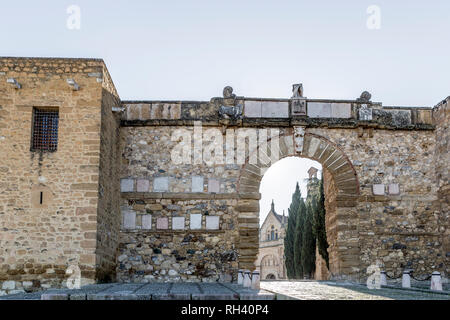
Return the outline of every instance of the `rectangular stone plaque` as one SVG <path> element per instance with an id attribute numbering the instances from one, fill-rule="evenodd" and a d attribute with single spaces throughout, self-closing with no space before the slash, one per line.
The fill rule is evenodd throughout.
<path id="1" fill-rule="evenodd" d="M 385 191 L 385 187 L 384 184 L 374 184 L 373 187 L 373 194 L 376 195 L 384 195 Z"/>
<path id="2" fill-rule="evenodd" d="M 218 216 L 206 216 L 206 229 L 209 230 L 218 230 L 219 228 L 219 221 L 220 217 Z"/>
<path id="3" fill-rule="evenodd" d="M 175 230 L 183 230 L 185 227 L 185 217 L 172 217 L 172 229 Z"/>
<path id="4" fill-rule="evenodd" d="M 351 118 L 351 104 L 347 103 L 332 103 L 331 106 L 331 117 L 336 118 Z"/>
<path id="5" fill-rule="evenodd" d="M 394 195 L 398 195 L 400 192 L 399 188 L 399 184 L 389 184 L 388 186 L 388 190 L 389 194 Z"/>
<path id="6" fill-rule="evenodd" d="M 126 178 L 127 179 L 121 179 L 120 183 L 121 191 L 122 192 L 133 192 L 134 190 L 134 179 L 130 179 Z"/>
<path id="7" fill-rule="evenodd" d="M 153 191 L 156 192 L 167 192 L 169 188 L 169 178 L 167 177 L 156 177 L 154 178 L 153 187 Z"/>
<path id="8" fill-rule="evenodd" d="M 330 118 L 331 116 L 331 103 L 313 102 L 308 102 L 307 107 L 307 116 L 313 118 Z"/>
<path id="9" fill-rule="evenodd" d="M 128 210 L 123 212 L 123 228 L 126 229 L 135 229 L 136 227 L 136 214 L 134 211 Z"/>
<path id="10" fill-rule="evenodd" d="M 156 224 L 156 228 L 159 229 L 168 229 L 168 218 L 166 217 L 159 217 L 161 218 L 157 218 Z"/>
<path id="11" fill-rule="evenodd" d="M 289 103 L 287 102 L 280 102 L 262 101 L 262 105 L 261 109 L 262 117 L 269 118 L 288 118 L 289 116 Z"/>
<path id="12" fill-rule="evenodd" d="M 213 193 L 219 193 L 220 191 L 220 181 L 218 179 L 210 178 L 208 180 L 208 192 Z"/>
<path id="13" fill-rule="evenodd" d="M 138 179 L 136 183 L 136 186 L 137 192 L 149 192 L 149 180 L 143 179 Z"/>
<path id="14" fill-rule="evenodd" d="M 190 229 L 195 230 L 201 229 L 202 227 L 202 214 L 190 214 Z"/>
<path id="15" fill-rule="evenodd" d="M 291 109 L 292 115 L 306 115 L 306 98 L 300 98 L 294 99 L 294 97 L 291 101 Z"/>
<path id="16" fill-rule="evenodd" d="M 204 178 L 201 176 L 193 176 L 192 179 L 192 192 L 203 192 L 204 190 Z"/>
<path id="17" fill-rule="evenodd" d="M 142 229 L 148 230 L 152 229 L 152 216 L 149 214 L 145 214 L 147 215 L 142 215 Z"/>
<path id="18" fill-rule="evenodd" d="M 244 106 L 244 115 L 245 117 L 254 118 L 260 118 L 261 116 L 261 110 L 262 104 L 261 106 L 261 101 L 245 101 Z"/>

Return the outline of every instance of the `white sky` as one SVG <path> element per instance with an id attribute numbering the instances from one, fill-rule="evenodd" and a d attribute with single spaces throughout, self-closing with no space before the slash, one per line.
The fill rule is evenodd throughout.
<path id="1" fill-rule="evenodd" d="M 449 95 L 450 47 L 450 0 L 341 0 L 244 0 L 213 1 L 209 0 L 94 0 L 24 0 L 1 2 L 0 56 L 96 57 L 104 58 L 122 100 L 146 100 L 165 99 L 208 100 L 212 97 L 221 95 L 224 86 L 231 85 L 238 96 L 290 98 L 293 83 L 303 83 L 305 95 L 309 98 L 356 99 L 364 89 L 371 92 L 373 100 L 388 105 L 434 106 Z M 379 5 L 381 16 L 381 28 L 373 31 L 367 28 L 368 6 Z M 66 27 L 69 15 L 66 11 L 70 5 L 78 5 L 81 11 L 80 30 L 71 30 Z"/>
<path id="2" fill-rule="evenodd" d="M 260 190 L 261 195 L 260 206 L 260 226 L 264 221 L 264 220 L 270 210 L 272 199 L 274 199 L 275 206 L 275 210 L 278 214 L 282 214 L 284 209 L 287 217 L 288 211 L 296 185 L 297 181 L 299 181 L 302 197 L 307 197 L 306 180 L 308 176 L 307 170 L 312 166 L 320 170 L 317 177 L 320 178 L 322 168 L 319 162 L 308 159 L 296 157 L 288 157 L 278 161 L 271 166 L 264 175 L 261 181 Z"/>

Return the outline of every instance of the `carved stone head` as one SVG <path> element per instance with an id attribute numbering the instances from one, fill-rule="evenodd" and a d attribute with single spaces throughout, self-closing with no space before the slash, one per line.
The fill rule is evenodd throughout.
<path id="1" fill-rule="evenodd" d="M 233 94 L 233 88 L 230 86 L 226 86 L 223 90 L 223 97 L 226 98 L 235 98 L 235 94 Z"/>
<path id="2" fill-rule="evenodd" d="M 369 102 L 371 98 L 371 94 L 367 91 L 365 91 L 361 93 L 361 96 L 356 100 L 358 101 L 365 102 Z"/>

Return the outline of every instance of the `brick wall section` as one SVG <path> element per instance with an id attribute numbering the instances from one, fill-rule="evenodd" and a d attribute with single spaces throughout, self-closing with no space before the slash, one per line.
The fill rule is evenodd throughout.
<path id="1" fill-rule="evenodd" d="M 0 142 L 1 146 L 0 159 L 0 281 L 11 281 L 4 287 L 11 291 L 41 287 L 58 286 L 64 281 L 66 268 L 70 265 L 78 265 L 81 269 L 83 283 L 95 281 L 96 264 L 97 213 L 99 176 L 102 87 L 104 64 L 102 60 L 88 59 L 1 58 L 0 63 Z M 59 107 L 58 150 L 51 153 L 30 152 L 31 119 L 33 107 Z M 73 91 L 66 81 L 67 77 L 74 79 L 82 88 L 78 91 Z M 5 81 L 13 77 L 23 86 L 20 90 Z M 40 205 L 35 196 L 42 191 L 44 196 L 44 205 Z"/>
<path id="2" fill-rule="evenodd" d="M 445 258 L 446 274 L 447 278 L 450 272 L 450 232 L 449 223 L 450 201 L 450 171 L 449 169 L 450 159 L 450 96 L 445 99 L 433 109 L 433 119 L 436 125 L 436 142 L 435 157 L 436 179 L 438 190 L 438 206 L 440 206 L 441 215 L 439 221 L 439 231 L 442 236 L 443 250 L 442 254 Z"/>

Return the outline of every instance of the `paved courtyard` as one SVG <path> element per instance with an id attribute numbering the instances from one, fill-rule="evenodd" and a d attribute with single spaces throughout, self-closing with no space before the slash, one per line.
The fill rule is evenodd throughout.
<path id="1" fill-rule="evenodd" d="M 383 288 L 379 290 L 370 290 L 366 286 L 352 283 L 339 283 L 328 281 L 263 281 L 259 291 L 249 289 L 233 283 L 117 283 L 88 285 L 81 288 L 72 290 L 66 289 L 50 289 L 45 291 L 30 293 L 22 293 L 13 295 L 1 296 L 0 300 L 276 300 L 285 300 L 289 299 L 300 300 L 450 300 L 450 291 L 439 293 L 434 293 L 427 290 L 406 290 L 398 288 Z"/>
<path id="2" fill-rule="evenodd" d="M 126 283 L 113 283 L 111 284 L 97 284 L 84 286 L 80 289 L 50 289 L 45 291 L 32 293 L 24 293 L 0 297 L 0 300 L 275 300 L 275 294 L 267 292 L 263 290 L 252 290 L 233 283 Z"/>
<path id="3" fill-rule="evenodd" d="M 277 292 L 277 299 L 321 300 L 450 300 L 450 293 L 448 290 L 446 294 L 434 293 L 427 290 L 418 291 L 414 290 L 406 290 L 398 288 L 394 288 L 368 289 L 366 286 L 352 283 L 340 283 L 324 281 L 261 281 L 261 288 L 270 292 Z"/>

